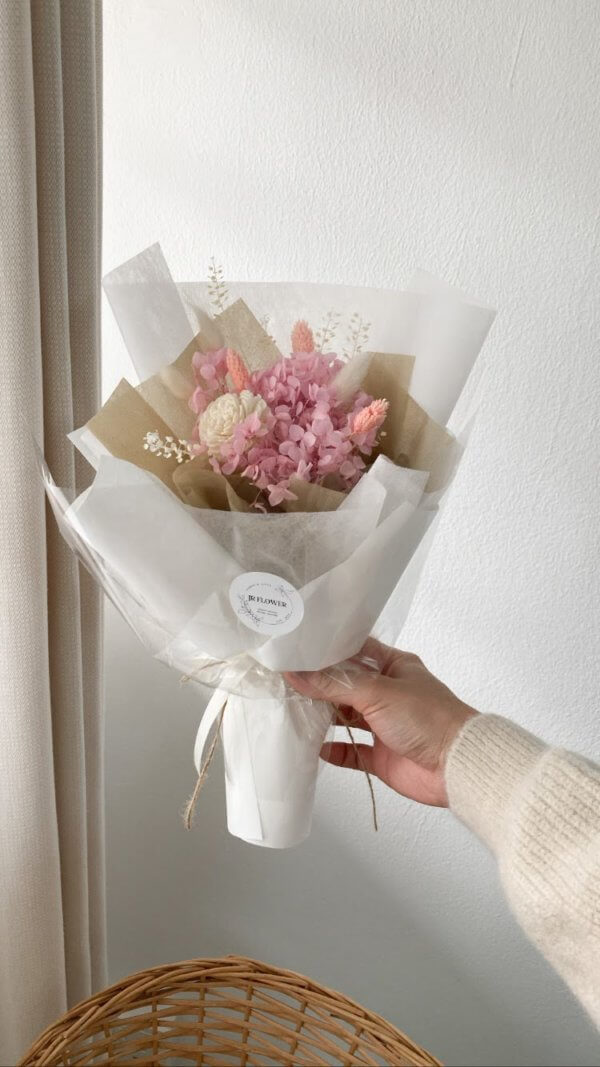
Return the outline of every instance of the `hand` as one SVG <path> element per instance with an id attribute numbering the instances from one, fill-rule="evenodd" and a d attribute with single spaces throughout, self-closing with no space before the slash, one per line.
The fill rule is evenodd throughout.
<path id="1" fill-rule="evenodd" d="M 391 648 L 370 637 L 355 660 L 363 666 L 351 679 L 351 687 L 324 672 L 285 673 L 287 680 L 300 694 L 316 699 L 328 700 L 338 707 L 338 723 L 357 727 L 373 734 L 373 745 L 359 744 L 360 761 L 354 747 L 350 743 L 335 742 L 324 747 L 321 756 L 333 765 L 368 771 L 400 794 L 425 804 L 447 807 L 448 801 L 444 778 L 445 761 L 451 745 L 464 723 L 478 712 L 461 701 L 440 681 L 429 672 L 417 656 Z"/>

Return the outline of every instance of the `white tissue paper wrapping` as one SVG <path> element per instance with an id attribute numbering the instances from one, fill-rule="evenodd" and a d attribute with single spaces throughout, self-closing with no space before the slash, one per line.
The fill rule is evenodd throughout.
<path id="1" fill-rule="evenodd" d="M 188 507 L 152 474 L 110 454 L 86 428 L 70 436 L 98 470 L 92 486 L 72 501 L 43 468 L 46 488 L 62 532 L 152 654 L 182 674 L 215 689 L 200 725 L 194 753 L 199 770 L 224 707 L 221 730 L 225 762 L 228 829 L 250 843 L 279 848 L 299 844 L 310 830 L 320 750 L 332 720 L 331 706 L 299 697 L 286 686 L 280 672 L 331 668 L 355 655 L 370 633 L 397 639 L 408 612 L 444 494 L 425 492 L 428 473 L 400 468 L 381 455 L 335 512 L 241 513 Z M 446 423 L 493 319 L 494 314 L 422 273 L 411 291 L 398 293 L 308 285 L 230 284 L 231 299 L 243 298 L 257 317 L 269 316 L 268 330 L 282 346 L 292 323 L 301 316 L 317 322 L 329 308 L 360 313 L 371 323 L 370 349 L 410 353 L 416 357 L 410 394 L 439 422 Z M 105 278 L 105 288 L 141 380 L 173 361 L 201 327 L 206 335 L 210 330 L 206 285 L 175 286 L 156 244 Z M 247 627 L 229 600 L 232 581 L 249 572 L 266 572 L 291 584 L 300 596 L 304 614 L 295 629 L 264 634 Z"/>

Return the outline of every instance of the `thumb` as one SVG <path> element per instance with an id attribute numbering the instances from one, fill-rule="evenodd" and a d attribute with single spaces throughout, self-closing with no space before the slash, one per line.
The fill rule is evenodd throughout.
<path id="1" fill-rule="evenodd" d="M 382 677 L 366 671 L 358 671 L 350 675 L 347 681 L 330 674 L 326 671 L 297 672 L 284 672 L 284 676 L 290 685 L 299 693 L 310 698 L 324 700 L 336 704 L 341 704 L 349 706 L 361 713 L 373 702 L 373 691 Z"/>

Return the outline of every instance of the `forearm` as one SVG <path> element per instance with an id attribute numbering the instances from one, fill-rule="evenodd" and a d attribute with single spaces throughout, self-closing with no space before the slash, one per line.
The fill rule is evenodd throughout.
<path id="1" fill-rule="evenodd" d="M 490 847 L 497 857 L 503 884 L 513 911 L 529 937 L 553 965 L 600 1026 L 600 768 L 577 755 L 549 747 L 508 720 L 482 714 L 468 721 L 449 751 L 446 769 L 446 782 L 450 806 L 454 813 Z"/>

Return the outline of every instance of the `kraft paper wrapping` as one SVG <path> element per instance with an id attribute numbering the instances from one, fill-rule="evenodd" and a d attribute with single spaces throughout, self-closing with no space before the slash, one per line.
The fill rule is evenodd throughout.
<path id="1" fill-rule="evenodd" d="M 215 472 L 206 466 L 205 457 L 197 457 L 192 460 L 177 467 L 172 476 L 177 491 L 187 505 L 202 508 L 230 511 L 248 511 L 257 494 L 256 489 L 245 479 L 232 477 L 228 478 Z"/>
<path id="2" fill-rule="evenodd" d="M 99 439 L 112 455 L 131 462 L 155 475 L 173 491 L 173 474 L 177 466 L 177 459 L 164 459 L 143 448 L 144 437 L 148 430 L 157 430 L 161 435 L 166 436 L 172 433 L 171 428 L 133 387 L 126 380 L 122 379 L 108 400 L 96 415 L 87 423 L 87 427 L 95 437 Z"/>
<path id="3" fill-rule="evenodd" d="M 227 297 L 231 302 L 242 298 L 282 352 L 287 350 L 291 327 L 298 318 L 306 317 L 318 334 L 335 318 L 337 325 L 328 334 L 326 348 L 338 352 L 347 348 L 346 335 L 350 321 L 356 315 L 369 326 L 369 347 L 376 352 L 402 351 L 416 356 L 410 387 L 411 396 L 440 424 L 445 426 L 495 317 L 495 311 L 471 296 L 419 270 L 405 290 L 390 290 L 306 283 L 262 283 L 226 281 Z M 177 358 L 198 330 L 205 335 L 212 349 L 225 343 L 215 320 L 211 283 L 197 281 L 176 285 L 157 243 L 110 272 L 102 282 L 140 380 L 145 380 Z"/>
<path id="4" fill-rule="evenodd" d="M 275 343 L 260 324 L 243 300 L 239 299 L 215 317 L 215 321 L 224 341 L 226 347 L 234 349 L 243 354 L 244 361 L 251 372 L 261 371 L 266 369 L 283 357 Z"/>
<path id="5" fill-rule="evenodd" d="M 204 334 L 197 334 L 190 342 L 174 362 L 166 365 L 156 374 L 142 382 L 136 389 L 171 429 L 171 434 L 177 438 L 188 439 L 192 434 L 196 417 L 189 407 L 188 400 L 196 385 L 192 365 L 192 357 L 197 350 L 204 351 L 209 347 Z"/>
<path id="6" fill-rule="evenodd" d="M 400 414 L 404 400 L 409 391 L 415 362 L 414 355 L 394 354 L 379 352 L 372 352 L 360 385 L 367 392 L 374 396 L 385 396 Z M 384 390 L 381 393 L 375 390 Z"/>
<path id="7" fill-rule="evenodd" d="M 158 431 L 162 436 L 189 439 L 196 419 L 187 402 L 195 386 L 192 362 L 194 352 L 208 348 L 206 334 L 198 333 L 177 358 L 135 389 L 123 380 L 100 412 L 88 423 L 88 428 L 112 454 L 130 461 L 155 474 L 190 506 L 246 511 L 256 498 L 256 489 L 239 477 L 235 480 L 210 471 L 206 459 L 200 458 L 182 464 L 160 457 L 143 448 L 143 437 L 149 431 Z M 428 415 L 408 393 L 415 358 L 407 355 L 374 352 L 356 362 L 364 372 L 363 389 L 375 397 L 388 399 L 390 405 L 381 441 L 372 459 L 381 453 L 398 465 L 429 472 L 428 491 L 440 489 L 446 485 L 456 461 L 456 444 L 454 438 Z M 263 369 L 282 357 L 277 347 L 242 300 L 238 300 L 214 319 L 225 344 L 242 351 L 245 361 L 254 369 Z M 339 507 L 345 496 L 334 484 L 314 485 L 295 479 L 292 489 L 299 499 L 284 502 L 283 511 L 329 511 Z"/>
<path id="8" fill-rule="evenodd" d="M 292 478 L 290 482 L 290 489 L 298 499 L 285 501 L 285 511 L 290 512 L 303 512 L 336 511 L 346 498 L 346 494 L 337 490 L 328 488 L 324 485 L 317 485 L 298 478 Z"/>
<path id="9" fill-rule="evenodd" d="M 384 454 L 397 465 L 431 472 L 426 488 L 429 492 L 443 488 L 447 483 L 457 457 L 457 445 L 454 437 L 428 415 L 408 393 L 414 364 L 414 357 L 384 353 L 373 353 L 363 384 L 364 390 L 375 397 L 388 399 L 390 406 L 383 428 L 384 432 L 375 454 Z"/>

